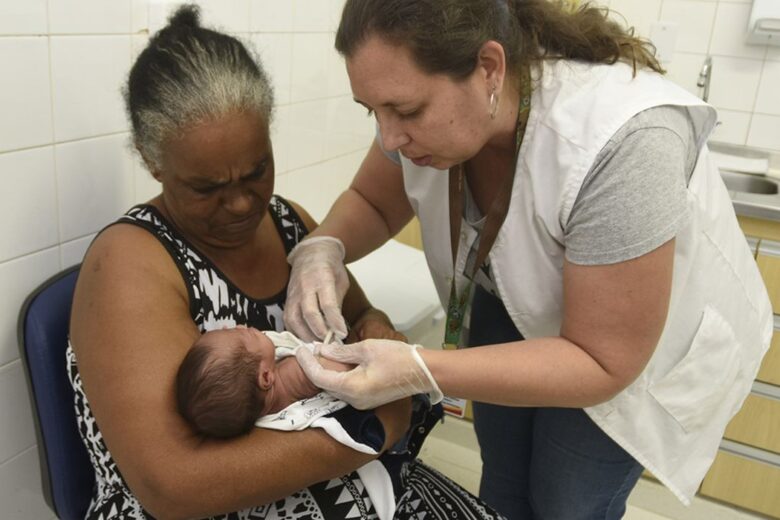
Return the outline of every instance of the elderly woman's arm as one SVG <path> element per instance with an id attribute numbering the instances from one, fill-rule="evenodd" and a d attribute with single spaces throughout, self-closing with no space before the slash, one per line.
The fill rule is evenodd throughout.
<path id="1" fill-rule="evenodd" d="M 186 351 L 199 334 L 190 317 L 188 296 L 181 275 L 160 243 L 146 231 L 130 226 L 117 225 L 103 232 L 90 249 L 82 267 L 74 302 L 71 327 L 71 337 L 84 387 L 105 442 L 128 485 L 144 507 L 155 516 L 165 518 L 202 517 L 272 502 L 310 484 L 346 474 L 372 459 L 346 447 L 316 429 L 299 432 L 277 432 L 258 428 L 245 436 L 227 441 L 213 441 L 195 435 L 175 410 L 173 384 L 176 371 Z M 386 448 L 400 438 L 408 425 L 410 409 L 406 400 L 376 410 L 387 432 Z"/>

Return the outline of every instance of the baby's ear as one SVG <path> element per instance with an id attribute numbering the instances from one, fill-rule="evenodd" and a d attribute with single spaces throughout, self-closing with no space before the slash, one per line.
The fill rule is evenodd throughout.
<path id="1" fill-rule="evenodd" d="M 263 390 L 268 390 L 274 385 L 275 375 L 274 371 L 264 367 L 261 367 L 258 376 L 258 386 Z"/>

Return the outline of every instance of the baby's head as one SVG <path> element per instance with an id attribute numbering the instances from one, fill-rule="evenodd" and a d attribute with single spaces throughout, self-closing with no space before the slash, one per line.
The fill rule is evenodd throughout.
<path id="1" fill-rule="evenodd" d="M 191 347 L 179 368 L 176 381 L 176 395 L 179 412 L 198 432 L 214 437 L 233 437 L 250 431 L 264 409 L 266 394 L 273 384 L 275 367 L 274 346 L 270 339 L 255 328 L 238 327 L 233 329 L 216 330 L 204 333 Z"/>

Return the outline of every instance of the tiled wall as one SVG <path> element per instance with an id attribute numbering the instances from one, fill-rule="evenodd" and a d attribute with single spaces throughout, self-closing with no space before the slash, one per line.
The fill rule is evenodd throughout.
<path id="1" fill-rule="evenodd" d="M 699 93 L 696 83 L 703 61 L 708 54 L 714 58 L 709 102 L 718 108 L 721 124 L 713 135 L 713 140 L 780 151 L 780 47 L 748 45 L 744 42 L 752 2 L 748 0 L 601 0 L 597 2 L 622 14 L 630 25 L 634 26 L 640 35 L 650 38 L 653 22 L 661 21 L 677 24 L 676 44 L 672 60 L 664 64 L 672 79 L 694 93 Z"/>
<path id="2" fill-rule="evenodd" d="M 79 262 L 94 233 L 134 203 L 144 201 L 158 192 L 158 186 L 130 151 L 129 135 L 119 90 L 135 55 L 147 42 L 149 29 L 158 29 L 172 5 L 150 0 L 0 0 L 0 289 L 0 517 L 4 519 L 44 520 L 52 517 L 41 497 L 35 436 L 16 339 L 16 315 L 25 296 L 43 280 L 63 268 Z M 277 191 L 310 206 L 315 217 L 322 218 L 329 204 L 348 181 L 373 136 L 373 123 L 351 98 L 347 76 L 333 46 L 334 30 L 344 0 L 202 0 L 204 24 L 223 28 L 252 43 L 259 52 L 275 84 L 278 103 L 273 133 L 277 172 Z"/>
<path id="3" fill-rule="evenodd" d="M 0 286 L 3 295 L 0 301 L 0 519 L 48 519 L 50 515 L 40 495 L 36 447 L 15 334 L 18 309 L 25 296 L 46 277 L 79 261 L 95 232 L 134 203 L 149 199 L 159 189 L 131 152 L 119 89 L 132 61 L 147 40 L 149 29 L 158 29 L 170 5 L 158 0 L 0 0 Z M 333 33 L 343 0 L 202 0 L 205 23 L 218 26 L 252 42 L 259 51 L 276 85 L 278 105 L 273 135 L 277 167 L 277 191 L 298 201 L 320 220 L 357 167 L 373 133 L 373 123 L 352 100 L 343 66 L 332 48 Z M 745 46 L 741 40 L 750 3 L 746 1 L 662 0 L 603 0 L 619 11 L 643 34 L 649 34 L 652 20 L 679 22 L 677 49 L 669 66 L 671 77 L 694 92 L 700 65 L 708 52 L 715 56 L 711 100 L 721 111 L 722 124 L 717 139 L 780 150 L 780 50 Z"/>

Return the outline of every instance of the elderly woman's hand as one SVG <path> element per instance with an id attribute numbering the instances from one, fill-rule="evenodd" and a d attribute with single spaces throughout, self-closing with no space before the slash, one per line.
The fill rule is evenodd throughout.
<path id="1" fill-rule="evenodd" d="M 369 339 L 384 339 L 395 340 L 404 342 L 408 341 L 407 337 L 403 334 L 395 330 L 390 320 L 386 314 L 379 310 L 374 308 L 369 308 L 358 318 L 352 326 L 344 343 L 352 343 Z"/>

